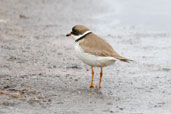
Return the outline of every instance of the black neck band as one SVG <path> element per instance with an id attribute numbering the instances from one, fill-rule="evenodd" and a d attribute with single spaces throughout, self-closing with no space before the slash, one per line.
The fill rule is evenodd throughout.
<path id="1" fill-rule="evenodd" d="M 90 32 L 86 34 L 74 41 L 77 42 L 85 37 L 89 34 L 93 32 Z"/>

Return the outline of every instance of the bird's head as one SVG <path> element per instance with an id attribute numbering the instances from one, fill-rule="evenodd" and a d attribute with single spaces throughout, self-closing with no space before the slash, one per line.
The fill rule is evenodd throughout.
<path id="1" fill-rule="evenodd" d="M 86 27 L 82 25 L 75 25 L 72 29 L 72 31 L 66 35 L 67 37 L 71 36 L 76 40 L 81 37 L 88 33 L 90 33 L 90 30 Z"/>

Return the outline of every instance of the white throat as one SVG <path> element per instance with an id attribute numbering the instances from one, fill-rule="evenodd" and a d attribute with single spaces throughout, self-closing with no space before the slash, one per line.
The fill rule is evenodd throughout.
<path id="1" fill-rule="evenodd" d="M 81 35 L 74 35 L 72 34 L 73 39 L 76 40 L 87 34 L 91 32 L 92 31 L 87 31 L 85 32 Z"/>

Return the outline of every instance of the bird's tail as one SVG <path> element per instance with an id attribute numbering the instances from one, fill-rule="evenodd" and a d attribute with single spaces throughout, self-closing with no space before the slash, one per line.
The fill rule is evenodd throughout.
<path id="1" fill-rule="evenodd" d="M 121 60 L 119 61 L 128 62 L 132 61 L 134 60 L 128 59 L 119 55 L 115 58 L 117 59 Z"/>

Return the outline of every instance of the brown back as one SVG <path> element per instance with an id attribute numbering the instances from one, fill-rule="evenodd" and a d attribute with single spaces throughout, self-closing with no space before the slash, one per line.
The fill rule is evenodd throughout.
<path id="1" fill-rule="evenodd" d="M 93 33 L 90 34 L 86 36 L 85 37 L 82 41 L 80 41 L 79 45 L 81 46 L 84 51 L 84 52 L 89 53 L 93 55 L 107 57 L 113 57 L 122 61 L 126 62 L 130 61 L 129 60 L 123 57 L 116 53 L 116 51 L 104 40 L 95 34 Z"/>

